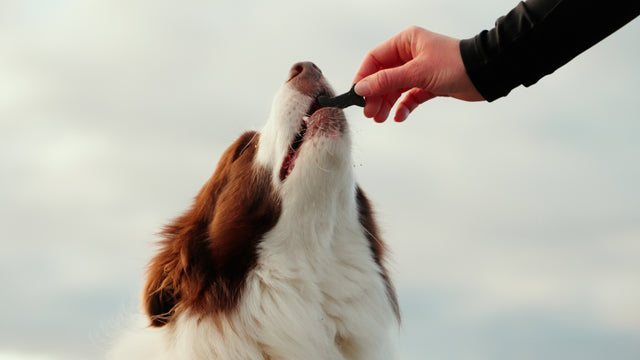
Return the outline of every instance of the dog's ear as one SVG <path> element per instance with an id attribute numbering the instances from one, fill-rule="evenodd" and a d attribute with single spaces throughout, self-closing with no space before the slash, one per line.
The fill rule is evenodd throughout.
<path id="1" fill-rule="evenodd" d="M 237 304 L 243 291 L 246 275 L 256 264 L 258 244 L 263 235 L 275 225 L 280 213 L 280 203 L 272 187 L 270 171 L 254 166 L 253 160 L 257 152 L 258 132 L 247 132 L 229 147 L 222 156 L 213 175 L 200 191 L 190 209 L 160 233 L 164 239 L 160 244 L 160 249 L 149 265 L 144 295 L 144 304 L 152 326 L 160 327 L 170 322 L 183 309 L 206 313 L 231 310 Z"/>
<path id="2" fill-rule="evenodd" d="M 151 321 L 151 326 L 160 327 L 167 324 L 175 311 L 175 308 L 179 301 L 179 294 L 171 278 L 173 274 L 168 270 L 172 264 L 169 262 L 162 263 L 160 259 L 163 254 L 158 254 L 149 267 L 147 282 L 145 286 L 143 296 L 145 309 Z"/>
<path id="3" fill-rule="evenodd" d="M 160 234 L 164 239 L 160 244 L 160 250 L 151 261 L 148 267 L 147 278 L 143 293 L 143 305 L 153 327 L 160 327 L 168 324 L 180 307 L 203 307 L 207 299 L 203 298 L 207 293 L 207 289 L 214 288 L 220 280 L 217 271 L 221 265 L 212 252 L 216 245 L 211 239 L 209 226 L 213 220 L 218 200 L 230 179 L 233 167 L 243 166 L 239 160 L 250 165 L 253 154 L 258 140 L 258 132 L 247 132 L 228 148 L 221 158 L 214 174 L 199 192 L 191 208 L 181 216 L 175 219 L 172 224 L 166 226 Z M 243 158 L 246 153 L 251 153 L 251 157 Z M 214 299 L 217 303 L 220 299 Z"/>

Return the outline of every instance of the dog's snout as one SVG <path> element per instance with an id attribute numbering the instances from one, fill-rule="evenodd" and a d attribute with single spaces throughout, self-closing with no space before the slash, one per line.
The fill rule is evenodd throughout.
<path id="1" fill-rule="evenodd" d="M 308 96 L 315 97 L 321 93 L 330 93 L 331 91 L 327 90 L 327 86 L 321 71 L 316 65 L 311 62 L 299 62 L 293 65 L 289 73 L 289 77 L 287 83 L 299 92 Z"/>
<path id="2" fill-rule="evenodd" d="M 289 81 L 297 77 L 302 77 L 319 78 L 323 75 L 321 71 L 313 62 L 300 62 L 293 65 L 289 73 Z"/>

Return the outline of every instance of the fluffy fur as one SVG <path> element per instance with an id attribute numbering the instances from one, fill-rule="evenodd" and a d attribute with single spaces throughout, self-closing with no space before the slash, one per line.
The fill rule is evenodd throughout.
<path id="1" fill-rule="evenodd" d="M 400 320 L 395 294 L 384 265 L 384 246 L 380 239 L 369 202 L 354 180 L 348 125 L 342 111 L 335 108 L 319 108 L 316 98 L 321 94 L 334 95 L 319 69 L 311 63 L 298 63 L 293 66 L 286 81 L 276 95 L 268 122 L 262 132 L 248 132 L 239 137 L 224 153 L 213 175 L 197 196 L 192 208 L 164 229 L 159 251 L 150 263 L 142 298 L 147 320 L 123 336 L 110 354 L 109 359 L 205 360 L 363 359 L 392 359 L 392 336 Z"/>

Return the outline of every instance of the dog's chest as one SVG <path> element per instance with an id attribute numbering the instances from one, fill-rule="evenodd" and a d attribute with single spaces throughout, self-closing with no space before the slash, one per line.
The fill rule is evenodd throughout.
<path id="1" fill-rule="evenodd" d="M 260 318 L 264 327 L 272 333 L 286 333 L 291 329 L 299 329 L 291 333 L 294 342 L 330 341 L 344 344 L 342 351 L 346 352 L 363 342 L 355 339 L 371 336 L 372 329 L 386 328 L 393 318 L 380 268 L 374 259 L 368 241 L 356 216 L 343 214 L 328 221 L 325 216 L 319 215 L 313 221 L 294 227 L 289 224 L 280 224 L 263 239 L 258 264 L 249 279 L 246 303 L 259 303 L 260 312 L 254 315 Z"/>

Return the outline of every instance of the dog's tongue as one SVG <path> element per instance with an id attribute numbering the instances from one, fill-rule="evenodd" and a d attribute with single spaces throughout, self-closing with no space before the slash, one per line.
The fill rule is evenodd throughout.
<path id="1" fill-rule="evenodd" d="M 352 105 L 356 105 L 364 108 L 365 103 L 365 99 L 361 96 L 357 94 L 354 89 L 355 87 L 355 83 L 347 93 L 330 98 L 323 95 L 318 97 L 319 104 L 323 107 L 336 107 L 342 109 Z"/>

